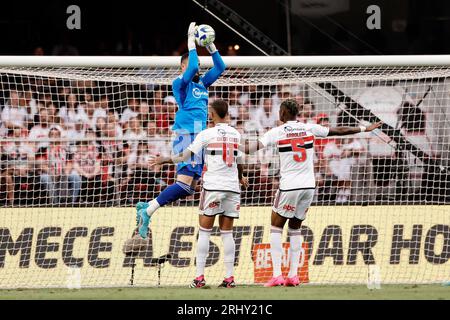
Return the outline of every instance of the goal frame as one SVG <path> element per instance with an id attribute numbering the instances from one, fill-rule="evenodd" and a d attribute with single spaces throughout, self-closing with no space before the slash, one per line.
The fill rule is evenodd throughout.
<path id="1" fill-rule="evenodd" d="M 350 239 L 345 245 L 345 251 L 351 247 L 354 251 L 358 241 L 351 240 L 360 235 L 365 235 L 371 233 L 370 224 L 380 224 L 380 238 L 387 239 L 384 242 L 380 241 L 380 250 L 376 255 L 385 259 L 389 255 L 387 249 L 390 244 L 389 239 L 394 243 L 393 237 L 386 234 L 393 229 L 395 237 L 403 239 L 403 225 L 399 225 L 395 217 L 398 213 L 398 208 L 403 211 L 402 215 L 409 217 L 404 224 L 412 225 L 414 233 L 416 223 L 422 223 L 424 227 L 424 235 L 433 239 L 447 231 L 440 230 L 445 212 L 449 208 L 446 203 L 442 206 L 421 203 L 418 205 L 414 204 L 395 207 L 390 205 L 374 206 L 369 205 L 364 210 L 365 215 L 360 215 L 360 205 L 345 206 L 325 205 L 318 207 L 321 215 L 311 216 L 311 220 L 307 220 L 316 236 L 315 240 L 310 243 L 321 241 L 325 243 L 329 235 L 339 235 L 336 226 L 341 228 L 338 223 L 342 223 L 343 236 L 341 233 L 341 239 Z M 374 69 L 393 68 L 393 76 L 397 76 L 395 68 L 422 67 L 442 67 L 446 69 L 450 66 L 450 55 L 391 55 L 389 56 L 224 56 L 223 59 L 230 73 L 239 72 L 241 68 L 252 68 L 258 72 L 273 68 L 273 69 L 290 72 L 295 69 L 299 69 L 297 75 L 302 78 L 302 68 L 307 71 L 323 68 L 339 72 L 340 68 L 353 68 L 357 70 L 365 68 Z M 180 61 L 179 56 L 0 56 L 0 68 L 14 68 L 20 76 L 26 75 L 27 69 L 38 68 L 42 70 L 46 68 L 54 68 L 64 77 L 65 68 L 91 68 L 93 72 L 107 68 L 127 68 L 134 72 L 141 68 L 150 68 L 159 71 L 169 67 L 174 72 L 179 69 Z M 117 237 L 114 241 L 114 254 L 111 259 L 115 263 L 111 263 L 114 280 L 111 286 L 123 285 L 127 279 L 123 275 L 128 272 L 128 267 L 133 266 L 134 260 L 141 259 L 141 257 L 131 260 L 123 259 L 122 255 L 118 253 L 118 246 L 123 242 L 121 237 L 129 236 L 134 225 L 134 208 L 115 207 L 96 208 L 99 214 L 94 217 L 90 216 L 92 208 L 76 208 L 78 214 L 66 224 L 65 217 L 71 214 L 72 207 L 62 209 L 57 207 L 48 209 L 44 207 L 33 209 L 37 214 L 32 215 L 34 219 L 40 218 L 39 215 L 43 215 L 45 219 L 43 223 L 48 224 L 59 216 L 62 211 L 60 220 L 62 235 L 66 232 L 66 226 L 72 226 L 72 222 L 81 224 L 84 220 L 90 223 L 89 230 L 93 239 L 96 232 L 105 232 L 104 237 L 110 236 L 109 231 L 100 227 L 90 230 L 95 226 L 103 226 L 103 224 L 112 213 L 114 217 L 110 230 L 115 228 Z M 186 231 L 184 235 L 185 226 L 193 226 L 197 224 L 195 206 L 183 206 L 177 209 L 177 214 L 190 219 L 172 227 L 172 221 L 169 213 L 171 208 L 162 208 L 161 218 L 160 225 L 156 224 L 155 230 L 159 230 L 154 237 L 159 237 L 159 234 L 170 235 L 171 239 L 173 234 L 178 233 L 184 236 L 190 236 Z M 364 261 L 364 266 L 361 261 L 355 262 L 358 255 L 358 249 L 347 255 L 353 260 L 342 268 L 341 272 L 349 277 L 341 280 L 346 284 L 361 284 L 360 279 L 365 279 L 366 273 L 371 271 L 371 264 Z M 249 234 L 252 238 L 261 237 L 261 241 L 267 242 L 267 237 L 260 236 L 270 221 L 264 221 L 264 226 L 256 225 L 252 219 L 250 213 L 266 214 L 258 206 L 256 210 L 252 204 L 242 209 L 244 213 L 243 218 L 238 226 L 239 230 L 249 227 Z M 3 209 L 6 213 L 5 219 L 11 226 L 19 225 L 18 229 L 11 229 L 11 237 L 13 244 L 21 239 L 22 232 L 27 225 L 23 225 L 24 217 L 29 215 L 27 208 L 14 207 Z M 413 268 L 417 266 L 421 277 L 417 277 L 420 283 L 431 283 L 437 279 L 423 276 L 427 271 L 439 270 L 439 265 L 433 265 L 434 269 L 422 263 L 418 265 L 408 265 L 406 270 L 408 275 L 414 272 Z M 332 273 L 335 261 L 333 256 L 333 266 L 318 259 L 318 264 L 324 268 L 317 267 L 317 274 L 312 274 L 316 271 L 311 269 L 311 279 L 318 278 L 318 274 L 327 273 Z M 397 266 L 392 262 L 385 268 L 388 263 L 383 260 L 383 274 L 389 274 L 394 270 L 394 274 L 399 274 L 398 269 L 404 265 Z M 328 219 L 319 222 L 319 218 L 337 216 L 342 213 L 342 219 L 330 226 L 322 224 Z M 213 62 L 210 56 L 199 56 L 202 68 L 209 68 L 213 66 Z M 45 279 L 33 274 L 41 269 L 34 268 L 28 273 L 37 279 L 33 285 L 41 286 Z M 151 265 L 156 260 L 139 260 L 138 272 L 148 267 L 145 263 Z M 178 265 L 172 265 L 169 270 L 176 270 L 183 280 L 187 272 L 178 270 Z M 254 266 L 245 260 L 241 265 L 250 276 L 250 267 Z M 409 283 L 416 280 L 413 276 L 408 278 L 398 278 L 399 283 Z M 169 274 L 164 274 L 163 284 L 168 283 L 172 284 Z M 409 241 L 411 230 L 405 229 L 405 241 Z M 97 287 L 96 276 L 93 276 L 89 283 Z M 398 257 L 397 251 L 401 253 L 404 248 L 394 250 L 391 256 Z M 165 240 L 158 243 L 159 249 L 167 244 Z M 62 277 L 65 270 L 59 268 L 56 272 Z M 421 215 L 425 210 L 430 212 L 431 217 Z M 302 228 L 306 233 L 309 229 L 308 224 Z M 84 268 L 82 272 L 89 272 L 89 268 Z M 153 281 L 150 276 L 144 281 Z M 314 250 L 311 245 L 311 258 Z M 156 256 L 150 259 L 162 259 Z M 31 224 L 38 224 L 33 219 Z M 261 253 L 266 248 L 260 247 Z M 90 140 L 87 137 L 80 140 Z M 376 216 L 378 221 L 371 218 Z M 248 240 L 246 246 L 251 245 Z M 315 262 L 318 255 L 314 255 Z M 386 280 L 385 284 L 393 280 Z M 158 286 L 160 280 L 158 273 Z M 49 137 L 46 141 L 52 141 Z M 240 259 L 244 259 L 242 253 Z M 336 266 L 340 266 L 337 260 Z M 356 273 L 354 266 L 358 268 Z M 20 140 L 15 137 L 14 141 Z M 190 263 L 187 267 L 192 268 Z M 62 265 L 59 259 L 58 264 Z M 251 258 L 245 256 L 247 260 Z M 56 139 L 60 141 L 65 139 Z M 308 241 L 304 240 L 307 245 Z"/>
<path id="2" fill-rule="evenodd" d="M 223 59 L 228 68 L 239 67 L 343 67 L 356 67 L 381 66 L 385 67 L 424 66 L 450 66 L 450 55 L 387 55 L 381 56 L 365 55 L 356 55 L 354 56 L 224 56 Z M 12 66 L 19 67 L 144 67 L 148 66 L 157 67 L 178 67 L 180 62 L 178 56 L 0 56 L 0 67 Z M 199 59 L 202 66 L 209 67 L 213 66 L 212 59 L 208 56 L 200 56 Z"/>

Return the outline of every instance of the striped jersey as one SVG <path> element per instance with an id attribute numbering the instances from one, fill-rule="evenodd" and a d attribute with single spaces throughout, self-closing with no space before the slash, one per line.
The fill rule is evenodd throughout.
<path id="1" fill-rule="evenodd" d="M 206 129 L 200 132 L 192 143 L 188 148 L 192 152 L 197 155 L 201 153 L 201 150 L 205 149 L 205 164 L 206 170 L 203 175 L 203 189 L 210 191 L 224 191 L 240 193 L 240 189 L 237 165 L 238 161 L 238 157 L 242 157 L 239 148 L 241 141 L 241 135 L 236 129 L 224 123 L 219 123 L 214 127 Z"/>
<path id="2" fill-rule="evenodd" d="M 280 191 L 286 191 L 300 189 L 306 189 L 315 188 L 314 161 L 314 137 L 326 137 L 329 132 L 328 128 L 315 124 L 308 124 L 296 121 L 289 121 L 284 124 L 270 130 L 264 134 L 260 141 L 265 147 L 272 146 L 276 146 L 279 152 L 280 162 Z"/>

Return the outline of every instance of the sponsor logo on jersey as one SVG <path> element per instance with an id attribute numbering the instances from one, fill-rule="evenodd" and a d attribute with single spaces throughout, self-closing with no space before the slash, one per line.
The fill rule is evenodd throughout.
<path id="1" fill-rule="evenodd" d="M 290 204 L 286 204 L 283 206 L 283 210 L 287 211 L 294 212 L 296 207 L 294 206 L 288 205 Z"/>
<path id="2" fill-rule="evenodd" d="M 200 90 L 202 89 L 197 88 L 193 88 L 192 93 L 192 94 L 194 97 L 199 99 L 200 98 L 205 97 L 203 98 L 208 98 L 208 92 L 204 91 Z"/>
<path id="3" fill-rule="evenodd" d="M 302 132 L 306 131 L 303 129 L 305 128 L 297 127 L 286 126 L 283 128 L 285 132 L 289 133 L 295 131 L 304 131 Z"/>
<path id="4" fill-rule="evenodd" d="M 222 129 L 218 129 L 219 134 L 223 136 L 227 135 L 226 134 L 226 131 Z"/>

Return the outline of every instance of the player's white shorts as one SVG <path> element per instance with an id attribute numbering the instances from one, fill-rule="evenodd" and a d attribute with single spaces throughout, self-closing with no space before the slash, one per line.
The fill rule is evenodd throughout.
<path id="1" fill-rule="evenodd" d="M 208 216 L 223 215 L 232 218 L 239 218 L 240 204 L 240 194 L 232 192 L 222 191 L 208 191 L 203 189 L 201 193 L 200 202 L 200 214 Z"/>
<path id="2" fill-rule="evenodd" d="M 275 196 L 275 200 L 272 208 L 274 212 L 275 212 L 284 217 L 289 219 L 294 217 L 300 220 L 304 220 L 306 217 L 306 213 L 312 202 L 314 197 L 315 189 L 299 189 L 301 190 L 283 191 L 278 190 Z"/>

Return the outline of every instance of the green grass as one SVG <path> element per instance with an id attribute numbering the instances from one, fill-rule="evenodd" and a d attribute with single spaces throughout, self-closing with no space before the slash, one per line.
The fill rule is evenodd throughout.
<path id="1" fill-rule="evenodd" d="M 450 300 L 450 288 L 438 285 L 384 285 L 380 290 L 368 290 L 366 286 L 313 286 L 309 285 L 292 288 L 277 287 L 273 288 L 266 288 L 258 286 L 243 286 L 232 289 L 204 288 L 200 289 L 193 289 L 176 287 L 162 288 L 110 288 L 70 290 L 66 289 L 34 289 L 0 290 L 0 300 L 9 299 L 102 299 L 149 299 L 200 300 L 204 299 L 219 300 L 236 299 L 240 300 L 267 299 L 273 300 L 278 299 L 315 300 L 326 299 L 417 299 Z"/>

